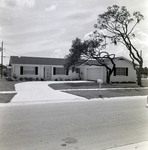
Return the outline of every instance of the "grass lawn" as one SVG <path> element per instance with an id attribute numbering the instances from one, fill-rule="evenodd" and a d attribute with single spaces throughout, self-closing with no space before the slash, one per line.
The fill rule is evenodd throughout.
<path id="1" fill-rule="evenodd" d="M 101 93 L 101 98 L 117 97 L 133 96 L 141 96 L 148 95 L 148 89 L 133 89 L 123 90 L 119 89 L 121 90 L 102 90 Z M 66 91 L 66 93 L 72 94 L 83 97 L 88 98 L 86 99 L 100 98 L 99 90 L 83 90 L 81 91 Z"/>
<path id="2" fill-rule="evenodd" d="M 50 84 L 49 86 L 54 89 L 56 90 L 69 89 L 92 89 L 99 88 L 99 84 L 96 82 L 83 82 L 79 83 L 75 82 L 77 83 L 60 83 Z M 119 84 L 121 83 L 107 84 L 103 83 L 101 86 L 103 87 L 101 88 L 128 88 L 141 87 L 139 86 L 135 83 L 129 83 L 131 84 L 125 83 Z"/>
<path id="3" fill-rule="evenodd" d="M 15 95 L 16 94 L 12 93 L 10 94 L 0 94 L 0 103 L 9 103 L 11 100 Z"/>
<path id="4" fill-rule="evenodd" d="M 15 91 L 15 89 L 14 85 L 17 83 L 20 83 L 17 81 L 8 81 L 4 78 L 0 78 L 0 91 Z M 9 94 L 11 93 L 7 94 L 0 94 L 0 103 L 6 103 L 10 102 L 12 98 L 13 98 L 15 94 L 13 93 Z"/>
<path id="5" fill-rule="evenodd" d="M 100 97 L 99 90 L 97 90 L 99 87 L 98 83 L 94 82 L 88 82 L 84 83 L 66 83 L 50 84 L 49 86 L 55 90 L 62 90 L 60 91 L 67 89 L 74 89 L 70 91 L 63 91 L 67 93 L 76 95 L 87 98 L 87 99 L 98 98 Z M 110 89 L 106 90 L 102 90 L 101 93 L 101 97 L 103 98 L 108 97 L 116 97 L 133 96 L 139 96 L 148 95 L 148 89 L 141 89 L 140 88 L 141 87 L 134 83 L 130 84 L 124 83 L 124 84 L 117 83 L 115 84 L 109 84 L 111 85 L 106 84 L 102 84 L 102 88 L 139 88 L 139 89 L 116 89 L 112 90 Z M 78 89 L 83 89 L 81 90 L 76 90 Z M 90 89 L 94 89 L 95 90 L 90 90 Z M 83 90 L 84 89 L 86 90 Z"/>
<path id="6" fill-rule="evenodd" d="M 0 91 L 15 91 L 15 89 L 14 85 L 21 82 L 18 81 L 7 81 L 7 80 L 3 78 L 2 80 L 0 77 Z"/>

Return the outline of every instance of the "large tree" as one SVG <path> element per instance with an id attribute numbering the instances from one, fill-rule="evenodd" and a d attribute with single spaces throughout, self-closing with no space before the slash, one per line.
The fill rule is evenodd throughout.
<path id="1" fill-rule="evenodd" d="M 137 74 L 137 79 L 138 85 L 141 85 L 141 74 L 143 62 L 143 60 L 140 54 L 138 49 L 136 48 L 132 42 L 132 40 L 135 36 L 134 31 L 134 29 L 141 20 L 144 19 L 143 15 L 139 12 L 134 12 L 132 18 L 129 12 L 124 5 L 120 9 L 120 7 L 116 5 L 111 6 L 113 7 L 109 7 L 108 6 L 107 11 L 102 14 L 98 15 L 97 24 L 94 25 L 94 27 L 100 31 L 101 30 L 107 31 L 105 32 L 108 34 L 103 34 L 106 38 L 110 39 L 113 44 L 117 45 L 118 43 L 122 43 L 127 49 L 129 51 L 129 55 L 132 61 L 134 69 L 136 70 Z M 105 33 L 104 31 L 103 33 Z M 137 65 L 138 63 L 138 67 Z"/>
<path id="2" fill-rule="evenodd" d="M 104 50 L 106 46 L 106 42 L 104 38 L 100 35 L 100 37 L 98 36 L 97 38 L 93 39 L 86 40 L 83 42 L 82 43 L 81 39 L 77 38 L 76 39 L 72 41 L 72 45 L 69 51 L 70 51 L 69 55 L 66 56 L 65 68 L 68 69 L 72 66 L 74 66 L 80 62 L 83 63 L 88 60 L 93 59 L 97 60 L 98 64 L 98 65 L 107 67 L 106 68 L 106 82 L 109 83 L 110 83 L 110 77 L 113 72 L 115 68 L 115 65 L 114 60 L 115 56 L 114 54 L 110 54 Z"/>

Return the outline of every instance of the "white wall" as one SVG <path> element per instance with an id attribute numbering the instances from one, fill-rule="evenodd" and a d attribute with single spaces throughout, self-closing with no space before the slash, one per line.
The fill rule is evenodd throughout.
<path id="1" fill-rule="evenodd" d="M 87 68 L 100 68 L 100 66 L 80 66 L 80 74 L 75 72 L 72 72 L 72 70 L 69 70 L 69 74 L 67 75 L 53 75 L 53 67 L 64 67 L 62 66 L 58 66 L 40 65 L 32 65 L 20 64 L 22 65 L 16 64 L 12 64 L 12 76 L 13 74 L 13 73 L 20 78 L 20 77 L 24 78 L 25 77 L 39 78 L 44 78 L 44 67 L 51 67 L 51 80 L 61 80 L 59 79 L 66 80 L 70 80 L 77 79 L 81 78 L 81 80 L 87 80 Z M 114 76 L 112 73 L 111 77 L 111 81 L 114 82 L 121 82 L 125 81 L 127 82 L 129 81 L 136 82 L 136 72 L 133 67 L 132 63 L 128 62 L 130 61 L 122 60 L 115 60 L 116 66 L 117 67 L 123 67 L 127 68 L 128 66 L 128 76 L 117 76 L 119 75 Z M 38 75 L 20 75 L 20 66 L 27 66 L 38 67 Z M 101 75 L 103 82 L 106 82 L 106 69 L 105 67 L 101 67 Z"/>
<path id="2" fill-rule="evenodd" d="M 88 68 L 100 69 L 101 67 L 101 73 L 100 71 L 101 75 L 101 79 L 102 79 L 104 83 L 103 71 L 103 67 L 99 66 L 80 66 L 80 76 L 82 80 L 88 80 L 87 73 Z"/>
<path id="3" fill-rule="evenodd" d="M 136 82 L 136 72 L 133 67 L 132 63 L 128 62 L 130 61 L 122 60 L 115 60 L 116 66 L 117 67 L 123 67 L 128 68 L 128 76 L 124 76 L 118 75 L 114 76 L 114 72 L 111 76 L 111 81 L 114 82 L 124 82 L 125 81 L 126 82 L 131 81 L 132 82 Z"/>
<path id="4" fill-rule="evenodd" d="M 12 64 L 12 74 L 11 75 L 15 74 L 18 78 L 25 78 L 23 77 L 31 78 L 29 77 L 36 78 L 43 78 L 44 77 L 43 74 L 43 66 L 39 65 L 32 65 L 20 64 L 22 65 L 18 64 Z M 25 66 L 38 67 L 38 75 L 29 74 L 25 74 L 21 75 L 20 72 L 20 68 L 21 66 Z"/>
<path id="5" fill-rule="evenodd" d="M 68 75 L 53 75 L 53 68 L 56 67 L 61 67 L 61 68 L 64 66 L 58 66 L 42 65 L 32 65 L 20 64 L 22 65 L 18 64 L 12 64 L 12 71 L 11 75 L 15 74 L 18 78 L 23 78 L 27 77 L 28 78 L 32 78 L 36 79 L 37 78 L 41 79 L 42 77 L 44 80 L 44 68 L 48 68 L 47 67 L 51 68 L 51 80 L 57 80 L 55 79 L 59 80 L 61 79 L 63 80 L 67 80 L 65 79 L 69 80 L 72 80 L 79 79 L 79 74 L 75 72 L 71 72 L 73 71 L 71 70 L 70 69 Z M 38 67 L 38 75 L 26 74 L 20 75 L 20 68 L 21 66 L 25 66 Z"/>
<path id="6" fill-rule="evenodd" d="M 63 68 L 63 66 L 52 66 L 51 80 L 54 80 L 52 81 L 57 80 L 78 80 L 79 78 L 79 73 L 73 72 L 71 71 L 73 70 L 69 70 L 68 75 L 54 75 L 53 72 L 53 68 L 55 67 L 59 67 Z"/>
<path id="7" fill-rule="evenodd" d="M 86 77 L 87 71 L 86 73 L 87 66 L 81 66 L 80 69 L 80 76 L 81 80 L 87 80 L 87 75 Z"/>

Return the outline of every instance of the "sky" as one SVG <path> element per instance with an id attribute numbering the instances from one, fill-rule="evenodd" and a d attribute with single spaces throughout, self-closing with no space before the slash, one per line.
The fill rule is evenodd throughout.
<path id="1" fill-rule="evenodd" d="M 83 40 L 88 36 L 88 34 L 95 30 L 94 25 L 97 21 L 97 16 L 102 13 L 106 11 L 108 6 L 117 5 L 122 6 L 126 6 L 131 14 L 135 11 L 139 11 L 143 14 L 145 19 L 140 22 L 136 27 L 135 31 L 136 37 L 133 41 L 137 47 L 139 51 L 142 50 L 143 57 L 144 61 L 144 66 L 148 67 L 148 0 L 84 0 L 0 0 L 0 42 L 3 41 L 4 51 L 4 56 L 5 56 L 3 60 L 5 65 L 9 63 L 10 56 L 24 56 L 45 57 L 49 57 L 64 58 L 68 54 L 73 40 L 77 37 Z M 116 46 L 110 45 L 106 48 L 110 53 L 114 53 L 118 56 L 123 56 L 128 58 L 128 51 L 121 45 Z"/>

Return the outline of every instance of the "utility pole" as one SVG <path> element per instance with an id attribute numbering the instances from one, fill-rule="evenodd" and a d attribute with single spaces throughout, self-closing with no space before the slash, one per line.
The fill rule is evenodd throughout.
<path id="1" fill-rule="evenodd" d="M 142 59 L 142 50 L 140 50 L 140 55 Z M 143 63 L 142 66 L 143 68 Z"/>
<path id="2" fill-rule="evenodd" d="M 3 75 L 3 42 L 2 40 L 1 46 L 0 50 L 1 48 L 1 78 Z"/>

